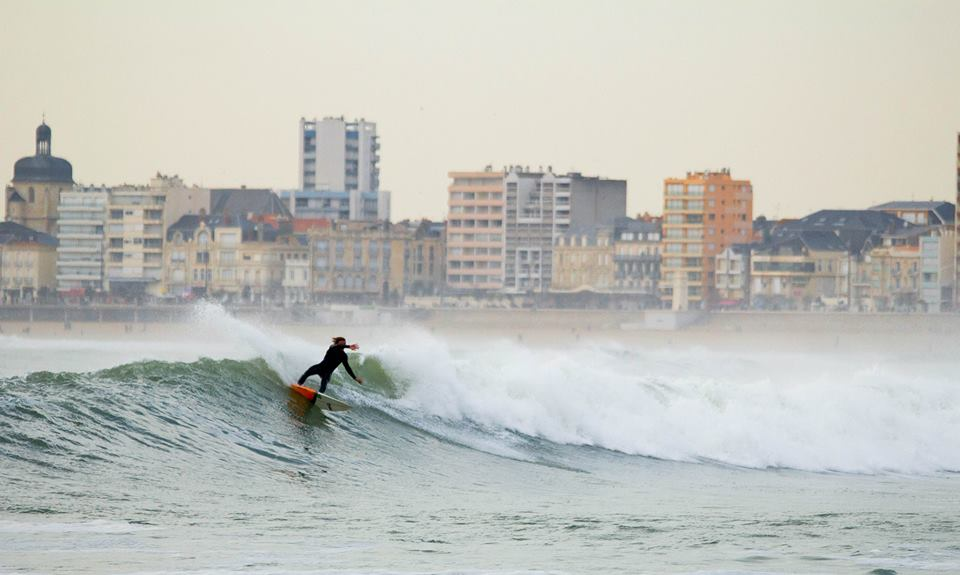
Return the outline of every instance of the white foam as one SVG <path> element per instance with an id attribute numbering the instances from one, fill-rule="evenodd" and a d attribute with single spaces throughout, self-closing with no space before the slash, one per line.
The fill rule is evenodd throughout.
<path id="1" fill-rule="evenodd" d="M 716 354 L 700 348 L 681 351 L 630 351 L 618 347 L 528 348 L 504 341 L 455 352 L 423 333 L 420 338 L 377 350 L 377 354 L 388 368 L 411 383 L 402 401 L 412 409 L 451 420 L 467 419 L 484 426 L 505 429 L 559 443 L 597 446 L 626 453 L 685 461 L 711 460 L 753 468 L 782 467 L 823 471 L 920 473 L 960 469 L 960 386 L 955 385 L 958 365 L 932 362 L 905 364 L 895 358 L 874 355 L 820 355 L 753 352 Z"/>

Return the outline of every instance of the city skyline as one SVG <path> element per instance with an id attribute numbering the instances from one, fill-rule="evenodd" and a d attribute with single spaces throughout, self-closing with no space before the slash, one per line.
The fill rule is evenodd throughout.
<path id="1" fill-rule="evenodd" d="M 186 3 L 152 4 L 149 19 L 120 2 L 0 4 L 3 19 L 21 23 L 0 40 L 3 64 L 18 84 L 0 96 L 0 165 L 9 166 L 32 150 L 34 130 L 44 113 L 54 132 L 53 154 L 73 163 L 76 181 L 91 185 L 146 182 L 156 171 L 179 174 L 189 185 L 294 188 L 298 177 L 297 124 L 300 117 L 342 116 L 376 121 L 382 141 L 382 188 L 392 190 L 394 218 L 445 217 L 448 172 L 520 164 L 628 180 L 628 213 L 659 212 L 663 181 L 696 170 L 730 168 L 733 176 L 753 181 L 757 215 L 797 218 L 820 207 L 856 208 L 894 200 L 954 199 L 954 141 L 960 125 L 960 77 L 953 73 L 960 49 L 950 25 L 960 19 L 960 5 L 949 2 L 857 2 L 792 4 L 765 2 L 606 3 L 593 13 L 578 3 L 358 3 L 244 5 L 210 2 L 188 11 Z M 359 23 L 363 26 L 315 27 L 318 21 Z"/>

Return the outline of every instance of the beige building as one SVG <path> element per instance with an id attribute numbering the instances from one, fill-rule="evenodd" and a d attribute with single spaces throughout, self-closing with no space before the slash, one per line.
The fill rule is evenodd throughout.
<path id="1" fill-rule="evenodd" d="M 446 265 L 447 287 L 456 291 L 480 291 L 501 290 L 504 285 L 504 255 L 505 243 L 503 222 L 505 209 L 504 184 L 506 173 L 488 168 L 482 172 L 450 172 L 449 177 L 453 180 L 449 187 Z"/>
<path id="2" fill-rule="evenodd" d="M 614 226 L 600 226 L 591 231 L 571 231 L 558 238 L 553 248 L 553 279 L 550 291 L 558 305 L 597 307 L 617 307 L 629 309 L 658 307 L 656 293 L 660 259 L 660 225 L 658 221 L 643 221 L 624 217 L 617 219 Z"/>
<path id="3" fill-rule="evenodd" d="M 157 174 L 147 186 L 120 186 L 109 189 L 105 234 L 106 256 L 104 264 L 107 289 L 115 295 L 130 297 L 162 294 L 164 236 L 167 229 L 185 215 L 206 213 L 210 208 L 210 191 L 203 188 L 185 186 L 178 176 L 169 177 Z"/>
<path id="4" fill-rule="evenodd" d="M 277 228 L 269 223 L 258 223 L 245 220 L 222 226 L 220 218 L 203 216 L 185 215 L 168 229 L 164 248 L 162 293 L 167 297 L 185 299 L 206 296 L 227 301 L 247 303 L 280 302 L 283 296 L 283 279 L 285 260 L 288 253 L 299 249 L 293 236 L 279 236 Z"/>
<path id="5" fill-rule="evenodd" d="M 46 296 L 52 296 L 56 291 L 56 240 L 53 236 L 34 230 L 13 222 L 0 222 L 0 303 L 33 303 Z"/>
<path id="6" fill-rule="evenodd" d="M 404 294 L 405 249 L 409 237 L 404 231 L 384 222 L 380 223 L 348 220 L 311 228 L 305 233 L 302 240 L 296 240 L 302 247 L 291 245 L 290 256 L 285 258 L 283 279 L 284 299 L 287 304 L 331 302 L 367 303 L 376 301 L 399 302 Z"/>
<path id="7" fill-rule="evenodd" d="M 809 309 L 817 307 L 835 308 L 848 306 L 851 281 L 851 259 L 846 247 L 836 234 L 826 231 L 804 231 L 752 250 L 750 258 L 751 272 L 750 298 L 752 306 L 759 309 Z"/>
<path id="8" fill-rule="evenodd" d="M 72 166 L 68 161 L 52 156 L 52 131 L 44 122 L 36 129 L 36 155 L 19 159 L 14 165 L 14 177 L 5 193 L 6 220 L 55 236 L 60 193 L 71 189 L 73 185 Z"/>
<path id="9" fill-rule="evenodd" d="M 882 244 L 871 248 L 857 267 L 855 283 L 863 287 L 861 306 L 867 311 L 922 311 L 939 312 L 945 303 L 951 300 L 954 287 L 953 250 L 954 240 L 952 226 L 933 225 L 929 226 L 913 226 L 882 235 Z"/>
<path id="10" fill-rule="evenodd" d="M 585 292 L 610 293 L 616 289 L 616 266 L 614 260 L 614 231 L 610 228 L 601 228 L 590 232 L 570 232 L 557 239 L 553 251 L 553 279 L 550 292 L 555 294 Z"/>

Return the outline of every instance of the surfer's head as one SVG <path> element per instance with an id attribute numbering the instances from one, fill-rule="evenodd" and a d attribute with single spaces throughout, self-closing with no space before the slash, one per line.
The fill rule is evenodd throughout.
<path id="1" fill-rule="evenodd" d="M 332 338 L 333 344 L 336 345 L 346 344 L 346 338 L 338 336 Z"/>

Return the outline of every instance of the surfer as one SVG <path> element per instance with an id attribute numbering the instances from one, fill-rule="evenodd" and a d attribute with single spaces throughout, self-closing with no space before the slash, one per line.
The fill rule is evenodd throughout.
<path id="1" fill-rule="evenodd" d="M 319 389 L 319 393 L 324 393 L 331 377 L 336 368 L 342 364 L 347 372 L 358 384 L 363 384 L 363 379 L 355 375 L 349 364 L 345 349 L 358 350 L 359 346 L 355 344 L 348 345 L 345 338 L 337 336 L 333 338 L 333 343 L 328 349 L 322 361 L 318 364 L 312 366 L 298 379 L 298 385 L 302 386 L 307 378 L 312 375 L 318 375 L 321 379 L 321 384 Z"/>

